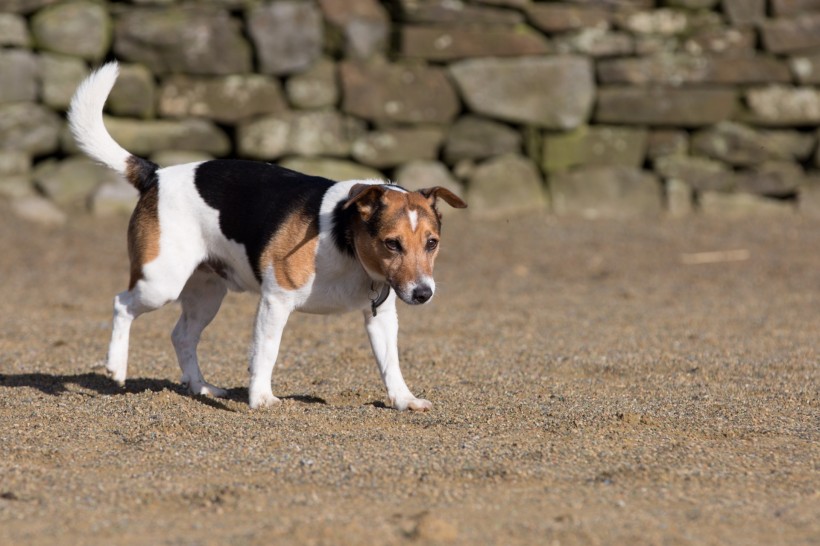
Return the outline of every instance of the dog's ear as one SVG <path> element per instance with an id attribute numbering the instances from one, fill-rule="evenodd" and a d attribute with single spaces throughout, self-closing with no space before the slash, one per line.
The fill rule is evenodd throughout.
<path id="1" fill-rule="evenodd" d="M 429 201 L 431 206 L 435 207 L 436 202 L 438 198 L 443 199 L 446 203 L 455 208 L 466 208 L 468 204 L 451 191 L 443 187 L 437 186 L 418 190 Z"/>
<path id="2" fill-rule="evenodd" d="M 348 196 L 348 200 L 343 204 L 342 208 L 344 211 L 355 204 L 363 220 L 368 221 L 376 209 L 376 207 L 382 196 L 385 190 L 382 185 L 362 184 L 355 184 L 351 189 Z"/>

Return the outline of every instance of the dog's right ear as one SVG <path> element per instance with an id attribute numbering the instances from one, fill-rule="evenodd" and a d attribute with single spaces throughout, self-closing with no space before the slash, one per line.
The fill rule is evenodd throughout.
<path id="1" fill-rule="evenodd" d="M 362 184 L 355 184 L 351 189 L 348 196 L 348 200 L 343 204 L 342 208 L 344 211 L 355 204 L 363 220 L 368 221 L 374 212 L 385 190 L 382 185 Z"/>

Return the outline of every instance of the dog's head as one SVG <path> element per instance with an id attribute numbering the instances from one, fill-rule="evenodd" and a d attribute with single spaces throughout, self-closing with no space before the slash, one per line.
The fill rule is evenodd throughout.
<path id="1" fill-rule="evenodd" d="M 359 227 L 353 231 L 353 244 L 360 261 L 371 278 L 386 281 L 393 288 L 400 299 L 409 304 L 423 304 L 431 299 L 435 291 L 435 282 L 433 278 L 434 261 L 438 253 L 441 227 L 441 216 L 436 207 L 437 200 L 441 199 L 455 208 L 464 208 L 468 205 L 452 192 L 441 186 L 410 192 L 386 185 L 355 184 L 351 189 L 348 200 L 343 205 L 344 210 L 355 206 L 358 212 Z"/>

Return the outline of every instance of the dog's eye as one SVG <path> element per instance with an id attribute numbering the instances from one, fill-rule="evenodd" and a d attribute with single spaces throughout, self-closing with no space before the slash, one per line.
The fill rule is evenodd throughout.
<path id="1" fill-rule="evenodd" d="M 432 238 L 427 240 L 426 247 L 427 251 L 431 252 L 435 250 L 438 246 L 439 242 L 437 239 Z"/>
<path id="2" fill-rule="evenodd" d="M 396 239 L 386 239 L 384 242 L 385 247 L 389 250 L 393 252 L 401 252 L 401 246 L 400 242 Z"/>

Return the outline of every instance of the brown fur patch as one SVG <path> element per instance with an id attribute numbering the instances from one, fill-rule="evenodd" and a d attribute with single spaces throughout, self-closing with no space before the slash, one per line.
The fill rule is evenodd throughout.
<path id="1" fill-rule="evenodd" d="M 142 267 L 156 258 L 159 254 L 160 229 L 158 215 L 158 186 L 154 185 L 141 195 L 129 222 L 128 233 L 128 249 L 130 261 L 130 275 L 129 290 L 133 288 L 142 277 Z"/>
<path id="2" fill-rule="evenodd" d="M 307 215 L 302 211 L 297 211 L 290 215 L 271 239 L 261 255 L 260 270 L 265 270 L 270 264 L 273 268 L 276 280 L 279 286 L 287 290 L 295 290 L 305 285 L 315 270 L 315 254 L 318 241 L 319 229 L 318 218 Z"/>
<path id="3" fill-rule="evenodd" d="M 380 273 L 387 276 L 387 272 L 384 263 L 392 257 L 383 247 L 380 240 L 376 239 L 371 239 L 368 235 L 361 221 L 354 231 L 354 245 L 357 250 L 357 254 L 358 258 L 366 270 Z"/>
<path id="4" fill-rule="evenodd" d="M 379 216 L 378 234 L 375 238 L 371 237 L 362 220 L 354 231 L 355 246 L 362 264 L 369 270 L 383 274 L 390 282 L 402 285 L 413 281 L 424 275 L 432 276 L 433 268 L 438 249 L 432 252 L 426 251 L 427 239 L 432 236 L 438 237 L 439 221 L 427 198 L 419 193 L 405 193 L 386 190 L 381 197 L 382 209 Z M 401 253 L 393 253 L 386 248 L 383 242 L 384 238 L 394 238 L 400 241 L 403 249 Z M 418 218 L 417 230 L 412 229 L 408 213 L 412 210 L 417 212 Z"/>

